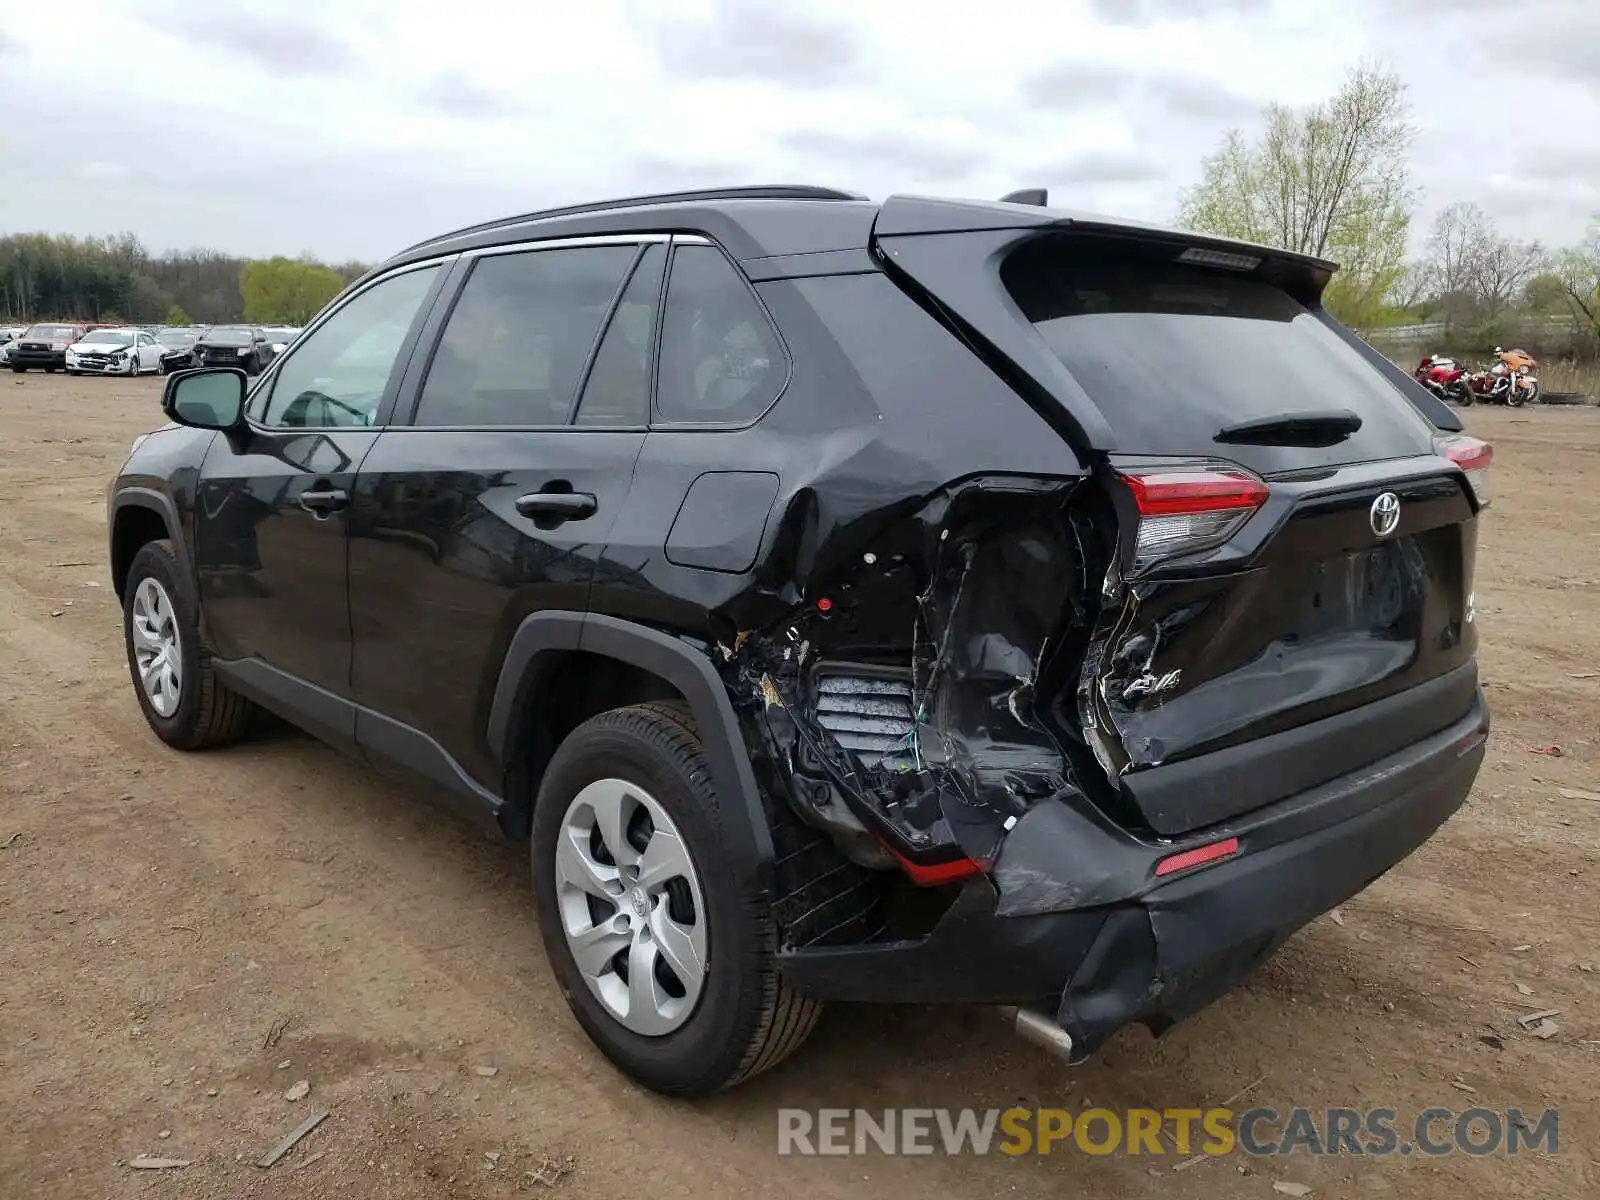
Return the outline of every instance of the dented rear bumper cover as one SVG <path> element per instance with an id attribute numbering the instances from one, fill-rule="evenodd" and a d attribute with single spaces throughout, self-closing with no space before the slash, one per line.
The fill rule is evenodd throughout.
<path id="1" fill-rule="evenodd" d="M 1481 764 L 1490 718 L 1480 690 L 1469 713 L 1446 729 L 1355 772 L 1179 842 L 1143 843 L 1062 803 L 1037 804 L 1008 835 L 988 876 L 971 881 L 927 938 L 909 941 L 790 950 L 783 957 L 784 970 L 801 990 L 817 998 L 855 1001 L 1005 1003 L 1049 1009 L 1073 1038 L 1075 1058 L 1087 1057 L 1124 1024 L 1144 1023 L 1158 1034 L 1229 991 L 1304 924 L 1355 894 L 1422 844 L 1465 801 Z M 1154 873 L 1158 861 L 1186 847 L 1236 835 L 1241 852 L 1225 861 L 1159 880 Z"/>

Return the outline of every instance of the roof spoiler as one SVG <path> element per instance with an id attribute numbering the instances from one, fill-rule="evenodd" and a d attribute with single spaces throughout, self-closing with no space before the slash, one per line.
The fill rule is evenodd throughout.
<path id="1" fill-rule="evenodd" d="M 1317 257 L 1233 239 L 1134 221 L 1010 202 L 967 200 L 896 194 L 883 201 L 872 232 L 875 239 L 960 233 L 1003 232 L 1014 235 L 1013 244 L 1036 234 L 1065 233 L 1172 246 L 1174 257 L 1187 253 L 1188 260 L 1244 269 L 1244 258 L 1259 262 L 1262 276 L 1287 283 L 1299 299 L 1316 301 L 1338 265 Z"/>

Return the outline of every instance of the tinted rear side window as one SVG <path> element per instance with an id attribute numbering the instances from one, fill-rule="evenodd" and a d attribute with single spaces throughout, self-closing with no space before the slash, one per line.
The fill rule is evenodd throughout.
<path id="1" fill-rule="evenodd" d="M 674 250 L 663 318 L 657 405 L 657 423 L 735 425 L 755 420 L 773 403 L 786 380 L 787 363 L 775 333 L 747 283 L 720 251 L 711 246 L 683 245 Z"/>
<path id="2" fill-rule="evenodd" d="M 664 245 L 649 245 L 633 273 L 619 303 L 611 317 L 587 381 L 576 418 L 579 426 L 642 426 L 648 421 L 656 321 L 666 254 Z"/>
<path id="3" fill-rule="evenodd" d="M 1247 275 L 1164 262 L 1062 252 L 1058 245 L 1045 252 L 1025 248 L 1004 265 L 1002 280 L 1026 317 L 1108 421 L 1125 452 L 1160 455 L 1210 455 L 1232 459 L 1262 472 L 1431 453 L 1431 427 L 1410 403 L 1329 326 L 1280 288 Z M 1346 409 L 1361 417 L 1362 429 L 1333 447 L 1267 447 L 1218 444 L 1215 436 L 1226 427 L 1289 413 Z"/>

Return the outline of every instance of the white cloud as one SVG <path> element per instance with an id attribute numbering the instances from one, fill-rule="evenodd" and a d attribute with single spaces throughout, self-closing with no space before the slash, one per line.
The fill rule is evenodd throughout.
<path id="1" fill-rule="evenodd" d="M 819 181 L 880 196 L 897 190 L 995 196 L 1018 186 L 1046 185 L 1062 205 L 1164 221 L 1228 125 L 1251 126 L 1264 102 L 1311 102 L 1333 91 L 1348 65 L 1364 55 L 1391 59 L 1408 79 L 1419 132 L 1413 160 L 1423 222 L 1453 200 L 1476 200 L 1517 236 L 1573 241 L 1598 203 L 1600 6 L 1534 0 L 1520 8 L 1467 0 L 1001 0 L 957 8 L 900 0 L 819 0 L 783 7 L 770 0 L 553 0 L 533 6 L 494 0 L 270 0 L 102 0 L 91 37 L 61 37 L 61 25 L 0 18 L 0 111 L 30 115 L 0 127 L 0 230 L 47 229 L 84 234 L 132 229 L 154 248 L 205 244 L 232 251 L 374 258 L 454 225 L 573 200 L 703 183 Z M 1530 56 L 1515 84 L 1500 83 L 1506 49 L 1522 39 Z"/>

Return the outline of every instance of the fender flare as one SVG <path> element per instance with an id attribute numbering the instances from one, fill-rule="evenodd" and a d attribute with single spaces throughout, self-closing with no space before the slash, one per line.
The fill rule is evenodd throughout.
<path id="1" fill-rule="evenodd" d="M 541 677 L 564 651 L 580 650 L 629 663 L 666 681 L 682 694 L 694 715 L 714 783 L 741 878 L 759 880 L 764 888 L 770 877 L 774 852 L 769 821 L 747 752 L 739 721 L 721 680 L 708 657 L 677 638 L 645 626 L 604 615 L 545 610 L 525 618 L 512 635 L 494 692 L 486 731 L 489 748 L 505 769 L 511 766 L 517 730 Z"/>
<path id="2" fill-rule="evenodd" d="M 194 588 L 197 578 L 183 531 L 183 525 L 176 505 L 170 496 L 151 488 L 132 486 L 117 490 L 111 498 L 107 524 L 108 558 L 112 565 L 115 561 L 115 542 L 118 515 L 126 508 L 140 508 L 157 513 L 162 519 L 185 580 Z"/>

